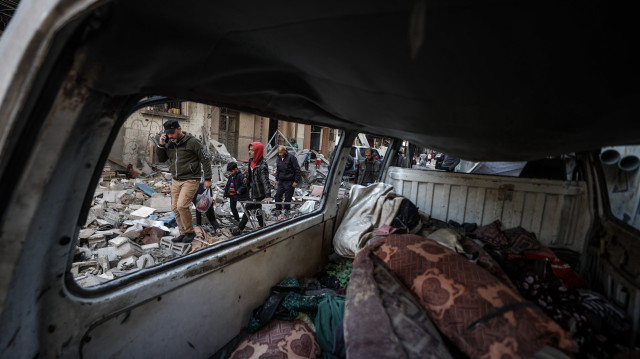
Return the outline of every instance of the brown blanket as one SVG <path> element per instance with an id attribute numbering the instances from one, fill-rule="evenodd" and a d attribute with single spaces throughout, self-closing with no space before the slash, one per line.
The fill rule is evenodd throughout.
<path id="1" fill-rule="evenodd" d="M 372 251 L 372 247 L 368 246 L 355 257 L 350 279 L 345 307 L 344 329 L 347 357 L 353 359 L 387 358 L 391 359 L 410 358 L 451 358 L 437 330 L 416 298 Z"/>
<path id="2" fill-rule="evenodd" d="M 392 235 L 376 244 L 375 254 L 380 257 L 408 288 L 415 293 L 431 318 L 441 331 L 463 351 L 472 358 L 530 357 L 547 345 L 558 348 L 569 353 L 574 352 L 578 349 L 560 326 L 548 317 L 536 305 L 525 301 L 521 295 L 509 285 L 480 266 L 472 263 L 462 256 L 426 238 L 414 235 Z"/>

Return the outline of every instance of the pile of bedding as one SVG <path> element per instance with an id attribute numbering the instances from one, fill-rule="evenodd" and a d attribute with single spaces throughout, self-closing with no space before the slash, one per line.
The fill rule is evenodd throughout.
<path id="1" fill-rule="evenodd" d="M 406 199 L 396 195 L 392 187 L 382 183 L 366 187 L 354 186 L 344 218 L 334 237 L 335 260 L 313 278 L 304 278 L 301 285 L 295 278 L 289 278 L 273 287 L 271 296 L 253 312 L 245 339 L 236 345 L 231 358 L 504 358 L 611 358 L 630 349 L 624 346 L 630 339 L 630 322 L 625 312 L 597 293 L 589 290 L 586 283 L 574 270 L 578 255 L 568 250 L 552 250 L 538 241 L 534 234 L 521 227 L 505 229 L 499 220 L 481 227 L 468 223 L 443 222 L 429 218 Z"/>

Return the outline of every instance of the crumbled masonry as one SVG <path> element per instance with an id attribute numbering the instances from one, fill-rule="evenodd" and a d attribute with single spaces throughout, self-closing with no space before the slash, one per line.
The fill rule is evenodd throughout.
<path id="1" fill-rule="evenodd" d="M 232 238 L 231 230 L 237 226 L 229 207 L 229 201 L 223 196 L 228 174 L 224 170 L 228 162 L 236 160 L 231 157 L 215 153 L 212 163 L 214 176 L 213 187 L 216 218 L 223 233 L 217 236 L 204 215 L 202 230 L 196 230 L 196 239 L 191 243 L 173 243 L 170 239 L 179 235 L 171 207 L 171 176 L 166 166 L 154 166 L 149 174 L 144 173 L 134 178 L 112 170 L 109 165 L 105 166 L 102 178 L 95 191 L 86 222 L 79 233 L 71 270 L 71 274 L 80 286 L 87 287 L 98 285 L 213 245 L 219 242 Z M 293 201 L 299 203 L 287 214 L 275 213 L 273 206 L 263 205 L 263 212 L 266 226 L 307 213 L 318 208 L 329 168 L 326 159 L 320 169 L 310 168 L 309 172 L 302 168 L 302 179 L 295 191 Z M 275 155 L 268 159 L 271 174 L 275 172 Z M 301 164 L 308 150 L 300 150 L 297 156 Z M 247 172 L 247 163 L 237 162 L 241 171 Z M 250 222 L 245 230 L 254 230 L 251 223 L 258 224 L 255 220 Z M 195 207 L 192 206 L 193 222 L 195 226 Z M 237 206 L 241 216 L 243 212 L 242 206 Z M 276 188 L 272 181 L 273 195 Z M 340 195 L 344 197 L 345 191 L 341 190 Z"/>

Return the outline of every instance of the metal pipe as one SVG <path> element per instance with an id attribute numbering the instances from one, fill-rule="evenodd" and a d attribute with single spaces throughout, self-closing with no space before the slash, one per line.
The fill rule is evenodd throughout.
<path id="1" fill-rule="evenodd" d="M 629 172 L 637 170 L 640 166 L 640 158 L 634 155 L 629 155 L 622 157 L 618 163 L 618 166 L 621 170 Z"/>
<path id="2" fill-rule="evenodd" d="M 620 159 L 620 154 L 617 150 L 613 149 L 607 149 L 600 154 L 600 159 L 603 164 L 608 165 L 614 165 L 618 163 Z"/>

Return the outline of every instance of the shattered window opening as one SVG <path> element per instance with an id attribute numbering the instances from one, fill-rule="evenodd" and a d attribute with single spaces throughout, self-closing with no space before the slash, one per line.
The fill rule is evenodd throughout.
<path id="1" fill-rule="evenodd" d="M 125 122 L 114 142 L 93 197 L 86 223 L 80 231 L 70 270 L 72 276 L 81 287 L 92 287 L 178 258 L 244 234 L 307 214 L 319 209 L 332 160 L 331 155 L 340 141 L 341 131 L 314 125 L 315 132 L 327 135 L 314 137 L 319 150 L 309 149 L 312 138 L 305 138 L 304 133 L 312 133 L 311 125 L 297 124 L 191 102 L 174 102 L 147 107 L 134 113 Z M 270 203 L 262 203 L 256 200 L 250 188 L 248 197 L 240 198 L 241 186 L 235 182 L 232 191 L 228 185 L 234 162 L 238 172 L 247 177 L 250 166 L 248 145 L 254 142 L 262 143 L 270 191 L 263 199 L 272 198 Z M 191 141 L 197 140 L 202 146 L 202 153 L 208 160 L 211 167 L 212 191 L 204 191 L 203 182 L 194 179 L 175 177 L 175 163 L 170 159 L 178 150 L 183 151 L 180 140 Z M 188 208 L 193 229 L 192 239 L 187 225 L 181 228 L 172 207 L 172 186 L 184 180 L 194 184 L 200 194 L 195 196 Z M 288 143 L 295 142 L 297 147 L 287 145 L 289 167 L 281 173 L 280 192 L 276 183 L 278 156 L 278 146 L 267 148 L 267 143 Z M 185 133 L 174 148 L 160 145 L 167 125 L 171 134 Z M 153 110 L 168 111 L 172 108 L 189 108 L 189 116 L 184 112 L 179 116 L 158 116 Z M 205 172 L 201 162 L 188 165 L 190 169 L 199 168 L 198 177 L 203 178 Z M 294 160 L 300 170 L 298 182 L 293 188 Z M 231 209 L 230 196 L 233 191 L 236 201 L 237 216 Z M 340 188 L 339 198 L 347 197 L 347 188 Z M 169 154 L 167 162 L 160 162 L 161 153 Z M 283 128 L 269 134 L 269 128 Z M 269 126 L 271 120 L 282 124 Z M 286 197 L 287 189 L 291 194 L 291 200 Z M 244 225 L 244 213 L 249 213 Z M 238 153 L 237 158 L 230 153 Z"/>

